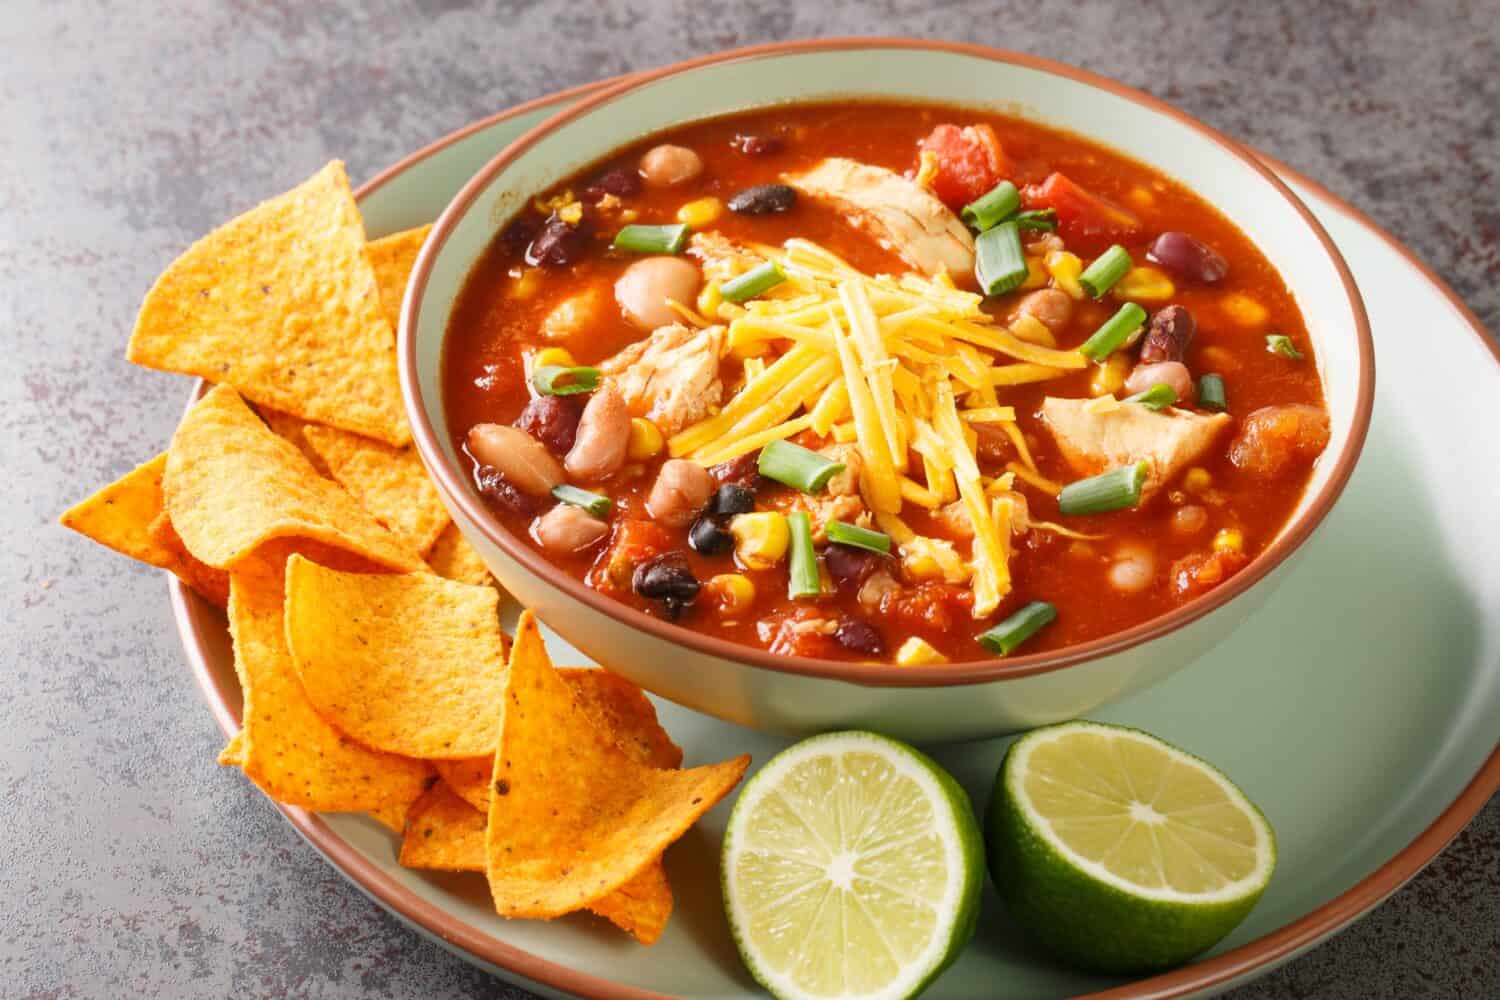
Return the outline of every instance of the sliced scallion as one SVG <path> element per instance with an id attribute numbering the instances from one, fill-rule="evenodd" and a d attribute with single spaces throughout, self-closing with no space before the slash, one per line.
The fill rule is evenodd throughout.
<path id="1" fill-rule="evenodd" d="M 819 453 L 783 440 L 775 440 L 763 447 L 758 458 L 758 470 L 761 475 L 809 494 L 821 493 L 831 478 L 846 468 L 844 464 L 835 462 Z"/>
<path id="2" fill-rule="evenodd" d="M 838 520 L 830 520 L 825 527 L 825 532 L 829 542 L 851 546 L 881 554 L 889 554 L 891 550 L 891 537 L 886 534 Z"/>
<path id="3" fill-rule="evenodd" d="M 1036 601 L 1028 604 L 975 638 L 978 642 L 989 650 L 1002 656 L 1008 655 L 1038 631 L 1057 617 L 1056 606 L 1044 601 Z"/>
<path id="4" fill-rule="evenodd" d="M 1079 284 L 1090 297 L 1098 300 L 1132 268 L 1133 262 L 1128 252 L 1121 246 L 1117 244 L 1110 247 L 1090 264 L 1080 275 L 1078 279 Z"/>
<path id="5" fill-rule="evenodd" d="M 1147 462 L 1141 461 L 1131 465 L 1119 467 L 1089 478 L 1073 482 L 1063 487 L 1057 498 L 1059 509 L 1064 515 L 1081 515 L 1102 513 L 1134 507 L 1140 502 L 1141 493 L 1147 474 Z"/>
<path id="6" fill-rule="evenodd" d="M 999 295 L 1019 287 L 1026 279 L 1029 273 L 1017 226 L 1011 222 L 1004 222 L 982 233 L 976 240 L 976 278 L 985 295 Z"/>
<path id="7" fill-rule="evenodd" d="M 1136 303 L 1127 302 L 1088 339 L 1079 349 L 1080 353 L 1094 361 L 1101 361 L 1125 344 L 1132 334 L 1144 324 L 1147 318 L 1146 311 Z"/>
<path id="8" fill-rule="evenodd" d="M 977 230 L 985 231 L 1006 220 L 1020 207 L 1020 194 L 1015 185 L 1008 180 L 1001 182 L 988 192 L 963 208 L 961 214 L 963 219 Z"/>
<path id="9" fill-rule="evenodd" d="M 613 240 L 613 247 L 641 253 L 656 254 L 679 254 L 685 247 L 691 230 L 687 224 L 665 225 L 651 225 L 631 224 L 622 228 Z"/>
<path id="10" fill-rule="evenodd" d="M 791 599 L 796 599 L 819 596 L 822 592 L 820 572 L 812 538 L 810 518 L 807 512 L 797 512 L 785 516 L 790 534 L 789 553 L 789 585 L 788 594 Z"/>
<path id="11" fill-rule="evenodd" d="M 775 261 L 767 261 L 723 284 L 720 288 L 720 294 L 723 299 L 731 302 L 740 303 L 760 295 L 786 280 L 786 276 Z"/>
<path id="12" fill-rule="evenodd" d="M 565 396 L 591 392 L 599 387 L 601 373 L 597 368 L 585 366 L 573 366 L 543 365 L 533 370 L 531 381 L 536 390 L 544 395 Z"/>
<path id="13" fill-rule="evenodd" d="M 1304 356 L 1297 348 L 1289 336 L 1281 334 L 1271 334 L 1266 337 L 1267 350 L 1290 360 L 1302 360 Z"/>
<path id="14" fill-rule="evenodd" d="M 1198 384 L 1198 405 L 1203 409 L 1215 411 L 1223 411 L 1227 409 L 1227 400 L 1223 378 L 1217 374 L 1209 373 L 1201 377 Z"/>
<path id="15" fill-rule="evenodd" d="M 1054 231 L 1057 227 L 1057 214 L 1055 209 L 1050 208 L 1022 211 L 1011 217 L 1010 221 L 1015 222 L 1021 230 L 1031 230 Z"/>
<path id="16" fill-rule="evenodd" d="M 551 493 L 554 498 L 563 503 L 578 507 L 595 517 L 606 518 L 612 509 L 613 502 L 609 497 L 566 484 L 562 484 L 553 488 Z"/>
<path id="17" fill-rule="evenodd" d="M 1128 397 L 1122 402 L 1139 404 L 1154 412 L 1158 412 L 1177 401 L 1177 395 L 1175 391 L 1170 385 L 1163 383 L 1156 383 L 1146 390 Z"/>

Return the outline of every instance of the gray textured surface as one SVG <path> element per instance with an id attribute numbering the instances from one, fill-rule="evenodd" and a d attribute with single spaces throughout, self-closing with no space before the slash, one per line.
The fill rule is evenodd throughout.
<path id="1" fill-rule="evenodd" d="M 978 41 L 1059 57 L 1143 87 L 1294 165 L 1367 211 L 1436 266 L 1492 329 L 1500 322 L 1500 200 L 1497 193 L 1500 4 L 1229 4 L 1176 11 L 1177 3 L 805 4 L 797 12 L 754 0 L 618 5 L 504 3 L 486 7 L 442 0 L 387 5 L 272 3 L 9 2 L 0 29 L 0 396 L 9 530 L 0 546 L 0 664 L 6 675 L 0 717 L 0 994 L 44 997 L 119 996 L 513 997 L 519 994 L 406 931 L 340 880 L 245 782 L 225 780 L 212 761 L 221 741 L 184 668 L 159 577 L 55 528 L 54 516 L 90 485 L 104 483 L 163 446 L 179 413 L 184 383 L 124 365 L 120 357 L 138 299 L 159 269 L 198 233 L 337 154 L 358 179 L 471 119 L 564 85 L 752 41 L 825 34 L 900 33 Z M 1236 996 L 1362 998 L 1492 995 L 1500 983 L 1500 803 L 1495 802 L 1427 872 L 1355 928 Z"/>

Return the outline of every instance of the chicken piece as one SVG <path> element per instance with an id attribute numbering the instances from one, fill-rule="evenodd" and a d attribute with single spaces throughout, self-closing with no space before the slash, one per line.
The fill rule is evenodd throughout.
<path id="1" fill-rule="evenodd" d="M 1143 460 L 1148 463 L 1148 473 L 1142 492 L 1142 504 L 1186 467 L 1194 463 L 1232 421 L 1227 413 L 1205 415 L 1172 408 L 1156 413 L 1140 405 L 1097 406 L 1098 400 L 1047 397 L 1040 412 L 1068 463 L 1084 477 Z"/>
<path id="2" fill-rule="evenodd" d="M 810 196 L 831 201 L 847 212 L 852 222 L 870 232 L 913 267 L 931 276 L 945 271 L 958 276 L 972 271 L 975 263 L 974 241 L 966 226 L 932 192 L 889 170 L 844 158 L 827 158 L 805 173 L 786 175 L 783 180 Z"/>
<path id="3" fill-rule="evenodd" d="M 763 263 L 764 257 L 740 243 L 713 231 L 695 233 L 690 239 L 687 252 L 699 261 L 702 272 L 707 280 L 722 283 Z"/>
<path id="4" fill-rule="evenodd" d="M 673 324 L 659 328 L 646 338 L 626 348 L 598 366 L 625 399 L 631 413 L 651 420 L 668 437 L 706 417 L 721 400 L 724 391 L 719 371 L 720 361 L 726 347 L 726 328 L 718 326 L 697 330 L 682 324 Z"/>
<path id="5" fill-rule="evenodd" d="M 600 314 L 602 299 L 599 290 L 593 288 L 565 299 L 549 312 L 542 322 L 542 334 L 547 340 L 555 342 L 571 340 L 596 323 Z"/>

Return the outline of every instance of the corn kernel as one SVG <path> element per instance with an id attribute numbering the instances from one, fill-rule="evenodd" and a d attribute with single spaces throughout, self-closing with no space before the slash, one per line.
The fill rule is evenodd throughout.
<path id="1" fill-rule="evenodd" d="M 756 587 L 750 579 L 741 574 L 719 574 L 710 578 L 705 585 L 706 596 L 715 603 L 721 616 L 732 617 L 748 613 L 754 605 L 756 597 Z"/>
<path id="2" fill-rule="evenodd" d="M 537 352 L 533 358 L 533 367 L 555 366 L 564 367 L 573 367 L 577 364 L 569 351 L 559 347 L 548 347 Z"/>
<path id="3" fill-rule="evenodd" d="M 1090 385 L 1091 394 L 1097 397 L 1101 397 L 1114 394 L 1122 388 L 1127 377 L 1130 366 L 1130 362 L 1127 356 L 1117 352 L 1109 357 L 1105 363 L 1096 367 Z"/>
<path id="4" fill-rule="evenodd" d="M 576 226 L 581 222 L 583 213 L 581 202 L 573 201 L 558 208 L 557 213 L 559 219 L 569 225 Z"/>
<path id="5" fill-rule="evenodd" d="M 1135 186 L 1127 193 L 1126 198 L 1135 208 L 1145 211 L 1151 210 L 1155 206 L 1156 198 L 1149 189 L 1139 186 Z"/>
<path id="6" fill-rule="evenodd" d="M 541 269 L 535 268 L 526 268 L 518 277 L 514 279 L 510 287 L 510 297 L 519 300 L 526 300 L 531 298 L 539 291 L 542 281 Z"/>
<path id="7" fill-rule="evenodd" d="M 1202 492 L 1212 485 L 1212 476 L 1208 471 L 1200 467 L 1191 467 L 1184 476 L 1183 483 L 1186 490 L 1193 493 Z"/>
<path id="8" fill-rule="evenodd" d="M 1028 272 L 1027 277 L 1019 287 L 1023 290 L 1031 290 L 1043 287 L 1048 283 L 1049 275 L 1040 258 L 1029 256 L 1025 258 Z"/>
<path id="9" fill-rule="evenodd" d="M 715 197 L 705 197 L 684 204 L 678 209 L 676 217 L 679 222 L 684 223 L 695 229 L 705 228 L 717 220 L 723 213 L 723 203 Z"/>
<path id="10" fill-rule="evenodd" d="M 1253 327 L 1264 323 L 1268 317 L 1268 311 L 1261 303 L 1241 293 L 1236 292 L 1225 295 L 1220 302 L 1220 309 L 1233 321 L 1243 326 Z"/>
<path id="11" fill-rule="evenodd" d="M 946 663 L 949 659 L 920 637 L 912 636 L 907 639 L 897 651 L 896 659 L 897 665 L 911 666 Z"/>
<path id="12" fill-rule="evenodd" d="M 730 523 L 730 532 L 735 541 L 735 552 L 738 562 L 746 568 L 754 570 L 770 569 L 785 557 L 791 537 L 785 517 L 778 512 L 756 512 L 736 516 Z"/>
<path id="13" fill-rule="evenodd" d="M 631 419 L 628 438 L 627 456 L 634 461 L 645 461 L 661 453 L 664 446 L 664 438 L 662 433 L 654 423 L 644 418 L 636 417 Z"/>
<path id="14" fill-rule="evenodd" d="M 1121 299 L 1144 301 L 1164 301 L 1169 299 L 1175 294 L 1175 286 L 1168 276 L 1156 268 L 1144 266 L 1133 268 L 1122 277 L 1111 290 L 1112 294 Z"/>
<path id="15" fill-rule="evenodd" d="M 1084 292 L 1077 279 L 1082 272 L 1082 261 L 1075 255 L 1066 251 L 1052 251 L 1046 257 L 1044 263 L 1047 270 L 1059 288 L 1075 300 L 1083 300 Z"/>
<path id="16" fill-rule="evenodd" d="M 696 301 L 696 307 L 699 314 L 712 321 L 718 317 L 719 307 L 723 302 L 719 282 L 708 282 L 700 292 Z"/>
<path id="17" fill-rule="evenodd" d="M 1244 542 L 1242 533 L 1236 529 L 1223 529 L 1217 533 L 1213 540 L 1213 550 L 1224 553 L 1243 551 Z"/>

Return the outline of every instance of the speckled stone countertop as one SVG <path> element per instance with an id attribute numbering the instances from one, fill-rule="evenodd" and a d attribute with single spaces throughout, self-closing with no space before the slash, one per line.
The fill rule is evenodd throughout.
<path id="1" fill-rule="evenodd" d="M 58 511 L 163 446 L 183 406 L 182 382 L 123 364 L 123 348 L 139 299 L 159 270 L 195 236 L 337 155 L 357 180 L 470 120 L 564 86 L 755 41 L 839 34 L 909 34 L 993 44 L 1069 61 L 1146 89 L 1292 165 L 1365 210 L 1442 273 L 1491 329 L 1500 326 L 1500 139 L 1500 6 L 1495 0 L 1376 4 L 1270 2 L 1210 4 L 849 2 L 826 0 L 793 8 L 758 0 L 615 4 L 422 0 L 406 3 L 168 0 L 130 3 L 9 1 L 0 22 L 0 418 L 9 527 L 0 543 L 0 672 L 0 995 L 35 997 L 515 997 L 523 995 L 411 933 L 341 880 L 246 782 L 228 780 L 213 761 L 222 740 L 184 667 L 161 578 L 55 527 Z M 1394 998 L 1495 995 L 1500 989 L 1500 802 L 1493 802 L 1436 863 L 1362 922 L 1235 997 Z"/>

